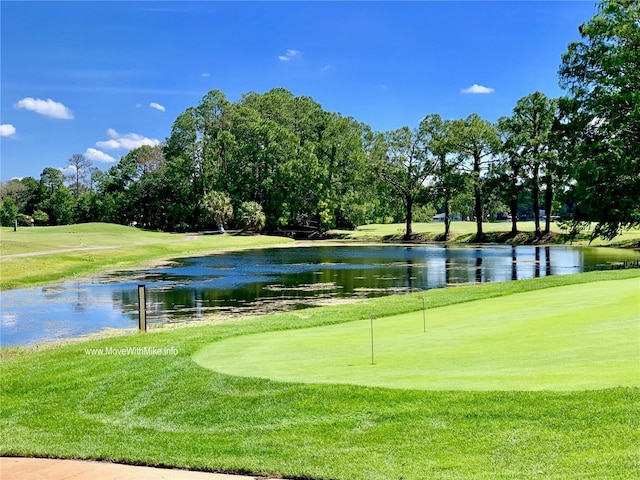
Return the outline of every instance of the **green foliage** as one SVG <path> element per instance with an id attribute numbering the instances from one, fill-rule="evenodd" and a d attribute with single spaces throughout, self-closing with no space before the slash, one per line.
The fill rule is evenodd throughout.
<path id="1" fill-rule="evenodd" d="M 572 194 L 575 205 L 575 221 L 595 221 L 598 225 L 593 231 L 594 237 L 613 238 L 624 227 L 640 225 L 640 145 L 638 134 L 640 127 L 640 4 L 633 0 L 602 0 L 595 16 L 580 27 L 581 41 L 571 43 L 562 58 L 560 76 L 562 85 L 569 89 L 570 96 L 562 105 L 568 123 L 564 131 L 571 148 L 567 149 L 573 164 L 571 172 L 575 182 Z"/>
<path id="2" fill-rule="evenodd" d="M 265 227 L 266 222 L 266 218 L 260 204 L 253 202 L 243 202 L 240 206 L 238 210 L 239 221 L 243 229 L 258 231 Z"/>
<path id="3" fill-rule="evenodd" d="M 43 193 L 43 196 L 47 196 L 53 194 L 58 188 L 63 186 L 64 182 L 64 178 L 62 172 L 58 169 L 50 167 L 46 167 L 42 172 L 40 176 L 40 189 Z"/>
<path id="4" fill-rule="evenodd" d="M 16 218 L 19 226 L 32 226 L 32 222 L 31 221 L 33 217 L 20 213 L 16 216 Z"/>
<path id="5" fill-rule="evenodd" d="M 43 170 L 40 179 L 38 197 L 39 201 L 35 209 L 42 210 L 48 215 L 50 223 L 54 225 L 64 225 L 74 223 L 75 217 L 76 200 L 71 194 L 69 190 L 64 184 L 64 177 L 61 171 L 54 168 L 48 167 Z"/>
<path id="6" fill-rule="evenodd" d="M 406 225 L 405 238 L 410 239 L 412 235 L 413 208 L 427 187 L 426 183 L 433 177 L 437 169 L 437 159 L 433 152 L 437 144 L 430 132 L 421 124 L 419 128 L 412 130 L 405 126 L 400 129 L 385 133 L 386 155 L 381 171 L 383 177 L 391 187 L 394 194 L 403 204 L 405 208 L 405 219 Z"/>
<path id="7" fill-rule="evenodd" d="M 434 177 L 434 183 L 427 196 L 428 200 L 438 205 L 444 215 L 445 239 L 449 239 L 453 211 L 461 211 L 458 206 L 461 202 L 465 203 L 465 196 L 469 190 L 467 179 L 461 168 L 464 158 L 457 154 L 452 121 L 445 121 L 437 114 L 432 114 L 424 117 L 420 124 L 420 129 L 429 140 L 430 149 L 436 161 L 436 167 L 433 173 Z"/>
<path id="8" fill-rule="evenodd" d="M 11 200 L 19 211 L 24 211 L 26 198 L 28 195 L 28 188 L 21 180 L 15 179 L 0 184 L 0 199 L 4 200 L 9 199 Z"/>
<path id="9" fill-rule="evenodd" d="M 484 206 L 484 191 L 485 173 L 501 145 L 496 129 L 494 125 L 475 114 L 471 114 L 467 118 L 454 121 L 451 126 L 451 150 L 459 156 L 461 169 L 469 173 L 469 182 L 473 191 L 474 201 L 473 211 L 476 223 L 476 241 L 484 241 L 483 222 L 485 217 Z"/>
<path id="10" fill-rule="evenodd" d="M 45 212 L 41 210 L 37 210 L 33 212 L 33 216 L 32 217 L 36 225 L 46 225 L 49 221 L 49 215 Z"/>
<path id="11" fill-rule="evenodd" d="M 225 192 L 211 191 L 205 195 L 203 203 L 208 212 L 212 215 L 213 219 L 217 224 L 222 225 L 227 220 L 231 219 L 233 216 L 233 208 L 230 197 Z"/>
<path id="12" fill-rule="evenodd" d="M 19 197 L 17 204 L 21 212 L 29 214 L 36 210 L 37 204 L 40 199 L 39 192 L 40 188 L 38 180 L 32 177 L 25 177 L 20 182 L 24 189 L 23 193 Z"/>
<path id="13" fill-rule="evenodd" d="M 432 221 L 433 217 L 436 213 L 435 208 L 429 204 L 424 205 L 419 205 L 415 207 L 413 214 L 413 219 L 417 222 L 427 223 Z"/>
<path id="14" fill-rule="evenodd" d="M 196 107 L 190 107 L 176 119 L 165 149 L 167 168 L 173 172 L 167 183 L 174 192 L 180 184 L 181 197 L 171 202 L 173 206 L 198 205 L 207 190 L 227 191 L 234 206 L 249 201 L 259 203 L 264 210 L 266 227 L 273 229 L 283 225 L 317 223 L 322 229 L 338 225 L 356 225 L 355 212 L 371 211 L 376 200 L 376 191 L 367 187 L 379 183 L 368 166 L 371 153 L 366 150 L 373 134 L 368 127 L 348 118 L 325 111 L 309 97 L 295 97 L 285 89 L 277 88 L 262 94 L 253 93 L 244 94 L 239 102 L 229 103 L 220 91 L 210 91 Z M 188 221 L 192 226 L 199 221 L 191 217 Z"/>
<path id="15" fill-rule="evenodd" d="M 45 168 L 39 181 L 29 178 L 7 182 L 0 186 L 1 198 L 11 198 L 20 214 L 31 215 L 36 209 L 47 212 L 51 225 L 98 220 L 167 231 L 184 231 L 211 228 L 212 220 L 204 199 L 207 192 L 226 192 L 233 206 L 252 201 L 262 206 L 267 231 L 295 225 L 327 230 L 333 228 L 354 228 L 361 223 L 405 221 L 408 239 L 416 206 L 429 203 L 445 214 L 445 238 L 449 237 L 453 212 L 476 220 L 476 241 L 484 240 L 483 221 L 508 207 L 514 221 L 511 233 L 517 235 L 516 212 L 535 215 L 540 236 L 539 214 L 541 202 L 547 212 L 546 234 L 550 232 L 550 214 L 558 199 L 565 203 L 556 207 L 577 221 L 597 221 L 594 235 L 612 237 L 624 226 L 639 225 L 640 168 L 637 135 L 639 114 L 638 109 L 638 7 L 632 1 L 605 1 L 597 15 L 581 29 L 584 40 L 571 45 L 564 57 L 562 78 L 574 97 L 555 101 L 538 91 L 519 100 L 511 117 L 500 120 L 499 129 L 474 113 L 465 119 L 446 121 L 436 114 L 426 115 L 416 128 L 405 127 L 383 134 L 352 118 L 325 111 L 315 100 L 278 88 L 260 94 L 251 91 L 232 103 L 218 90 L 212 90 L 177 117 L 164 146 L 145 146 L 132 150 L 106 172 L 97 171 L 80 153 L 68 160 L 74 174 L 66 180 L 58 169 Z"/>
<path id="16" fill-rule="evenodd" d="M 498 131 L 501 137 L 502 143 L 497 160 L 494 164 L 491 173 L 492 177 L 491 188 L 499 198 L 509 205 L 509 210 L 512 216 L 512 234 L 517 233 L 517 220 L 520 194 L 525 191 L 531 192 L 532 204 L 531 209 L 536 225 L 536 236 L 542 236 L 542 230 L 540 226 L 541 194 L 541 184 L 544 183 L 544 209 L 546 213 L 545 233 L 550 233 L 552 208 L 555 189 L 563 185 L 559 185 L 558 150 L 557 137 L 553 128 L 558 128 L 557 101 L 547 98 L 542 92 L 535 92 L 520 99 L 514 108 L 512 116 L 499 118 Z"/>
<path id="17" fill-rule="evenodd" d="M 71 183 L 71 191 L 76 200 L 85 190 L 85 186 L 88 180 L 90 173 L 90 168 L 92 164 L 90 160 L 86 158 L 81 154 L 75 154 L 67 161 L 67 166 L 70 167 L 71 173 L 65 178 Z"/>
<path id="18" fill-rule="evenodd" d="M 0 225 L 5 226 L 13 226 L 15 221 L 18 214 L 18 210 L 13 200 L 9 198 L 0 199 Z"/>
<path id="19" fill-rule="evenodd" d="M 101 199 L 95 193 L 85 192 L 86 193 L 81 193 L 76 202 L 76 209 L 74 217 L 74 222 L 81 223 L 91 222 L 97 218 L 100 218 L 101 204 Z"/>

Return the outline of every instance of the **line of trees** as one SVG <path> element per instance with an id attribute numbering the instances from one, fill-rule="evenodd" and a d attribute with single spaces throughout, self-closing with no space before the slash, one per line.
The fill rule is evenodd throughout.
<path id="1" fill-rule="evenodd" d="M 336 227 L 350 228 L 365 223 L 406 221 L 406 236 L 410 238 L 412 221 L 430 221 L 436 210 L 444 208 L 448 232 L 452 208 L 477 219 L 480 238 L 490 199 L 493 203 L 492 215 L 507 209 L 495 193 L 504 190 L 505 181 L 489 187 L 489 183 L 498 170 L 502 144 L 497 127 L 475 115 L 456 121 L 442 120 L 439 115 L 427 115 L 416 129 L 406 127 L 382 134 L 353 119 L 325 111 L 309 97 L 296 97 L 284 89 L 275 89 L 263 94 L 249 93 L 236 103 L 229 102 L 221 91 L 210 91 L 197 106 L 189 108 L 175 120 L 170 135 L 163 146 L 144 146 L 131 151 L 105 173 L 95 168 L 79 153 L 69 158 L 66 178 L 58 169 L 45 168 L 39 180 L 28 178 L 7 182 L 3 187 L 4 216 L 8 222 L 19 213 L 19 222 L 28 224 L 32 215 L 38 223 L 61 224 L 76 222 L 97 221 L 139 225 L 146 228 L 179 231 L 219 227 L 226 223 L 248 229 L 276 229 L 311 225 L 321 230 Z M 527 181 L 521 175 L 513 181 Z"/>
<path id="2" fill-rule="evenodd" d="M 589 220 L 599 223 L 594 234 L 610 238 L 626 227 L 640 225 L 640 22 L 637 2 L 622 0 L 606 0 L 594 18 L 581 27 L 582 41 L 570 44 L 561 62 L 560 77 L 570 96 L 554 100 L 537 91 L 519 100 L 510 116 L 501 118 L 494 124 L 474 114 L 459 120 L 445 120 L 436 114 L 426 115 L 416 127 L 379 133 L 352 118 L 323 110 L 313 99 L 278 88 L 262 94 L 249 92 L 233 103 L 215 89 L 177 117 L 163 146 L 135 148 L 104 173 L 81 155 L 73 155 L 68 163 L 70 174 L 66 177 L 57 169 L 45 168 L 39 180 L 29 177 L 4 183 L 1 190 L 0 220 L 4 226 L 18 219 L 21 223 L 56 224 L 92 221 L 105 221 L 175 232 L 229 226 L 270 231 L 304 225 L 321 230 L 352 227 L 365 223 L 406 221 L 406 238 L 412 237 L 412 221 L 429 221 L 436 211 L 444 213 L 444 236 L 448 237 L 453 214 L 476 221 L 478 242 L 484 239 L 483 222 L 498 217 L 511 218 L 513 235 L 519 218 L 533 218 L 538 237 L 549 232 L 552 214 L 572 218 L 576 227 Z"/>

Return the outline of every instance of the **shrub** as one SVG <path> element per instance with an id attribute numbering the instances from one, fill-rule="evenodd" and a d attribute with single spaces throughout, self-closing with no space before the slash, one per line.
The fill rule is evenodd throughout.
<path id="1" fill-rule="evenodd" d="M 239 218 L 239 222 L 243 229 L 258 231 L 265 227 L 266 218 L 261 205 L 256 202 L 244 202 L 240 205 L 238 214 Z"/>

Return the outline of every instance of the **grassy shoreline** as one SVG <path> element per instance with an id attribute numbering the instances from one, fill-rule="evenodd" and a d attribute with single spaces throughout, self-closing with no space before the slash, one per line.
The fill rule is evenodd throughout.
<path id="1" fill-rule="evenodd" d="M 204 255 L 240 249 L 271 247 L 292 244 L 292 240 L 282 237 L 273 237 L 256 235 L 176 234 L 146 231 L 119 225 L 91 223 L 68 226 L 25 228 L 15 231 L 2 227 L 0 241 L 1 254 L 0 261 L 0 290 L 41 285 L 71 278 L 84 277 L 104 271 L 145 268 L 178 258 L 199 255 Z"/>
<path id="2" fill-rule="evenodd" d="M 22 354 L 2 360 L 2 409 L 0 413 L 0 455 L 98 459 L 133 464 L 177 467 L 218 472 L 271 475 L 303 479 L 366 479 L 541 478 L 635 478 L 639 461 L 636 445 L 640 442 L 640 387 L 579 391 L 423 391 L 347 385 L 331 385 L 288 383 L 225 375 L 199 367 L 191 356 L 214 341 L 255 333 L 330 325 L 421 310 L 421 294 L 369 299 L 363 302 L 273 315 L 229 323 L 101 339 Z M 638 269 L 549 277 L 497 284 L 458 287 L 424 292 L 428 309 L 567 285 L 640 278 Z M 95 354 L 96 348 L 135 352 L 130 354 Z M 177 354 L 134 354 L 145 347 Z"/>
<path id="3" fill-rule="evenodd" d="M 199 255 L 205 255 L 241 249 L 307 245 L 287 238 L 257 235 L 177 234 L 147 231 L 119 225 L 95 223 L 53 227 L 19 228 L 17 232 L 7 227 L 0 228 L 0 290 L 42 285 L 70 278 L 81 278 L 105 271 L 147 268 L 178 258 Z M 403 242 L 403 225 L 395 224 L 361 226 L 353 231 L 329 231 L 327 242 L 334 245 L 338 242 L 355 243 Z M 531 243 L 533 222 L 521 223 L 522 233 L 514 239 L 508 233 L 509 223 L 486 223 L 487 242 L 522 244 Z M 441 241 L 442 223 L 415 223 L 414 228 L 416 235 L 413 243 L 431 243 Z M 452 227 L 453 237 L 449 242 L 456 245 L 472 242 L 475 225 L 471 222 L 454 222 Z M 637 247 L 640 241 L 640 230 L 631 230 L 610 242 L 595 241 L 593 246 Z M 566 236 L 555 230 L 554 236 L 546 239 L 551 243 L 560 244 L 569 242 Z M 588 243 L 585 239 L 569 243 L 576 246 L 582 246 Z"/>
<path id="4" fill-rule="evenodd" d="M 567 244 L 575 246 L 602 246 L 628 248 L 640 248 L 640 229 L 633 229 L 625 231 L 617 237 L 610 241 L 599 239 L 591 241 L 589 229 L 573 238 L 556 223 L 552 223 L 551 234 L 539 238 L 535 237 L 535 224 L 531 221 L 518 223 L 519 234 L 513 236 L 510 231 L 511 227 L 510 222 L 500 222 L 484 223 L 485 243 L 505 243 L 515 245 L 556 245 Z M 330 230 L 325 237 L 334 239 L 367 241 L 376 242 L 396 242 L 403 241 L 405 230 L 404 224 L 374 224 L 360 226 L 353 230 Z M 439 242 L 444 242 L 444 226 L 442 222 L 421 223 L 417 222 L 412 225 L 413 235 L 412 242 L 418 243 Z M 451 223 L 451 233 L 447 243 L 473 243 L 475 239 L 476 227 L 475 222 L 457 221 Z"/>

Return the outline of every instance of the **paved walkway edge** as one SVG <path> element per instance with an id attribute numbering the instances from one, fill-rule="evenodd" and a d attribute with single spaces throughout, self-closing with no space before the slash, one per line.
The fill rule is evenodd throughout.
<path id="1" fill-rule="evenodd" d="M 151 467 L 126 465 L 106 462 L 54 459 L 13 457 L 0 457 L 0 480 L 7 480 L 156 480 L 252 480 L 263 479 L 267 477 L 245 476 Z"/>

